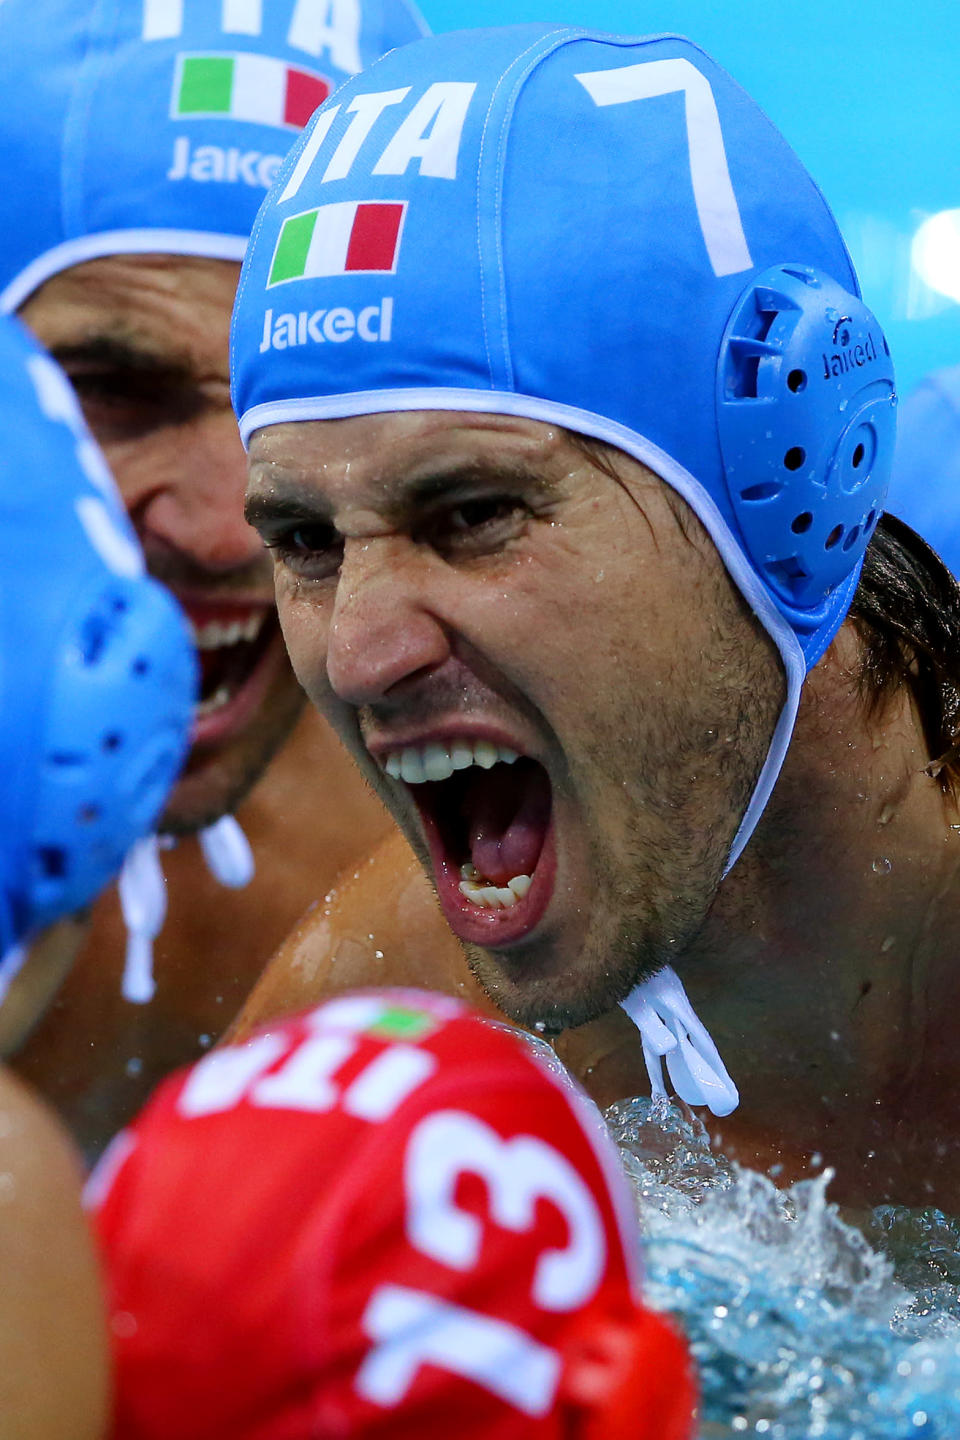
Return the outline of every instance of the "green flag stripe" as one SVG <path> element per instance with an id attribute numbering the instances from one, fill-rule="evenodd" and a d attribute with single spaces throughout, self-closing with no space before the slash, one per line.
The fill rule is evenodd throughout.
<path id="1" fill-rule="evenodd" d="M 407 1040 L 417 1041 L 432 1033 L 437 1027 L 436 1022 L 433 1018 L 414 1011 L 391 1007 L 385 1011 L 378 1021 L 370 1029 L 369 1034 L 376 1038 Z"/>
<path id="2" fill-rule="evenodd" d="M 315 209 L 285 220 L 276 247 L 268 283 L 272 285 L 303 276 L 309 249 L 319 210 Z"/>
<path id="3" fill-rule="evenodd" d="M 210 56 L 205 57 L 185 57 L 183 64 L 177 110 L 179 114 L 209 114 L 230 113 L 234 70 L 234 58 Z"/>

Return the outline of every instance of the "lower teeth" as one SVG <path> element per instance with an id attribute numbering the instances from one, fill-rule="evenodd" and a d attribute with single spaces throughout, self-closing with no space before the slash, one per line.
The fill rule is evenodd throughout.
<path id="1" fill-rule="evenodd" d="M 477 868 L 468 862 L 461 867 L 460 892 L 466 899 L 479 908 L 500 909 L 511 908 L 527 895 L 532 884 L 532 877 L 525 875 L 520 875 L 511 879 L 506 887 L 498 887 L 484 881 Z"/>
<path id="2" fill-rule="evenodd" d="M 224 706 L 231 699 L 231 691 L 227 685 L 221 685 L 212 696 L 197 705 L 195 711 L 196 717 L 206 717 Z"/>

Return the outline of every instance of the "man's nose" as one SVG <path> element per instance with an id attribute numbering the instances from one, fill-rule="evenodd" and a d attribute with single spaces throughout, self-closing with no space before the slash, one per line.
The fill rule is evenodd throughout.
<path id="1" fill-rule="evenodd" d="M 450 655 L 450 641 L 430 592 L 430 559 L 421 556 L 413 542 L 398 537 L 346 541 L 328 638 L 327 671 L 329 684 L 339 699 L 354 706 L 378 703 L 403 682 L 426 675 L 443 665 Z"/>
<path id="2" fill-rule="evenodd" d="M 148 554 L 155 548 L 170 550 L 189 558 L 197 568 L 214 573 L 226 573 L 249 566 L 264 555 L 261 540 L 244 519 L 243 504 L 246 482 L 246 459 L 233 415 L 219 412 L 157 437 L 156 444 L 164 446 L 150 465 L 145 465 L 137 483 L 122 485 L 130 514 Z"/>

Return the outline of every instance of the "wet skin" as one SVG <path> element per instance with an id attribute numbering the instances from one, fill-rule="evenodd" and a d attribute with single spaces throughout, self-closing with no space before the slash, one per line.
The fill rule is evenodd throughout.
<path id="1" fill-rule="evenodd" d="M 277 603 L 291 659 L 309 696 L 333 724 L 435 878 L 447 920 L 465 944 L 481 984 L 500 1007 L 524 1023 L 564 1029 L 600 1015 L 685 946 L 701 925 L 772 733 L 782 690 L 767 638 L 743 606 L 703 533 L 683 534 L 663 484 L 633 461 L 618 486 L 564 434 L 532 421 L 487 416 L 410 414 L 270 428 L 254 437 L 246 511 L 276 555 Z M 469 846 L 440 842 L 420 800 L 433 792 L 384 774 L 388 755 L 432 742 L 450 746 L 459 741 L 489 741 L 527 758 L 496 784 L 540 795 L 548 777 L 549 815 L 525 848 L 534 886 L 517 906 L 493 913 L 464 901 L 456 882 Z M 724 665 L 697 673 L 689 654 L 723 654 Z M 477 829 L 480 799 L 465 803 L 466 829 Z M 440 789 L 440 811 L 457 800 Z"/>
<path id="2" fill-rule="evenodd" d="M 119 256 L 90 261 L 52 278 L 22 306 L 21 316 L 66 368 L 117 481 L 154 575 L 171 586 L 196 627 L 215 640 L 230 626 L 261 627 L 243 665 L 234 664 L 230 645 L 204 652 L 207 689 L 217 690 L 221 673 L 238 682 L 228 702 L 197 722 L 189 763 L 168 804 L 163 826 L 185 837 L 164 861 L 170 910 L 156 950 L 157 998 L 147 1007 L 129 1006 L 120 995 L 125 935 L 114 890 L 97 903 L 88 942 L 52 1008 L 16 1062 L 22 1073 L 56 1103 L 89 1153 L 103 1145 L 169 1069 L 193 1059 L 224 1030 L 272 953 L 303 911 L 388 831 L 390 820 L 362 782 L 329 728 L 305 705 L 276 624 L 271 563 L 241 513 L 247 466 L 229 401 L 228 325 L 239 267 L 232 263 L 186 257 Z M 257 877 L 246 890 L 228 891 L 210 878 L 191 832 L 235 807 L 257 859 Z"/>
<path id="3" fill-rule="evenodd" d="M 669 904 L 636 903 L 652 891 L 685 898 L 670 955 L 742 1091 L 741 1108 L 711 1128 L 727 1152 L 759 1168 L 776 1165 L 784 1182 L 809 1173 L 818 1156 L 839 1170 L 831 1194 L 850 1206 L 880 1203 L 960 1205 L 960 1128 L 953 1101 L 960 1078 L 954 1027 L 960 1001 L 960 815 L 930 774 L 919 720 L 903 691 L 880 714 L 867 712 L 858 687 L 859 639 L 849 622 L 807 683 L 793 744 L 769 809 L 743 858 L 720 886 L 711 843 L 692 854 L 696 815 L 717 846 L 733 833 L 744 773 L 719 764 L 716 745 L 693 756 L 680 720 L 704 705 L 686 691 L 721 654 L 728 687 L 748 684 L 753 756 L 761 757 L 779 699 L 779 663 L 723 595 L 708 540 L 656 504 L 656 483 L 618 462 L 644 508 L 629 510 L 604 475 L 589 481 L 616 524 L 593 529 L 593 500 L 532 516 L 491 499 L 486 480 L 465 497 L 455 472 L 466 452 L 476 487 L 478 454 L 523 454 L 524 466 L 552 464 L 563 437 L 530 434 L 515 423 L 431 414 L 279 427 L 254 436 L 248 503 L 269 542 L 277 542 L 277 595 L 288 644 L 301 679 L 387 800 L 428 869 L 433 867 L 413 789 L 382 776 L 381 748 L 422 733 L 486 727 L 544 761 L 551 774 L 558 880 L 532 935 L 498 948 L 467 947 L 487 994 L 518 1018 L 597 1013 L 613 985 L 628 986 L 629 960 L 664 933 Z M 360 878 L 339 888 L 280 955 L 244 1012 L 244 1026 L 365 978 L 404 981 L 407 958 L 388 943 L 399 914 L 395 895 Z M 602 1102 L 647 1089 L 638 1040 L 621 1015 L 609 1010 L 593 1023 L 560 1036 L 557 1047 Z M 440 989 L 460 990 L 456 961 L 424 886 L 419 899 L 426 969 Z M 656 811 L 657 775 L 697 792 L 680 851 Z M 425 470 L 443 478 L 405 510 L 392 499 Z M 579 455 L 563 454 L 551 475 L 559 481 L 585 479 Z M 675 787 L 669 808 L 683 819 L 683 795 Z M 705 688 L 716 706 L 726 693 L 716 681 Z M 661 724 L 643 713 L 656 694 Z M 398 873 L 408 861 L 391 841 Z M 750 749 L 749 723 L 738 740 Z"/>
<path id="4" fill-rule="evenodd" d="M 0 1272 L 3 1276 L 3 1300 L 0 1309 L 0 1410 L 4 1440 L 101 1440 L 107 1432 L 109 1404 L 108 1344 L 94 1246 L 79 1201 L 81 1166 L 60 1127 L 43 1105 L 6 1070 L 0 1067 L 0 1171 L 3 1181 L 3 1203 L 0 1207 Z"/>
<path id="5" fill-rule="evenodd" d="M 88 262 L 53 277 L 22 306 L 21 317 L 64 367 L 82 402 L 86 417 L 106 456 L 139 535 L 151 573 L 171 587 L 197 628 L 213 616 L 228 621 L 273 612 L 271 567 L 257 538 L 242 518 L 243 457 L 230 404 L 226 329 L 240 268 L 236 264 L 185 257 L 114 256 Z M 169 800 L 166 828 L 188 831 L 221 815 L 244 794 L 288 732 L 303 700 L 277 633 L 269 642 L 258 706 L 211 739 L 195 743 L 187 770 Z"/>

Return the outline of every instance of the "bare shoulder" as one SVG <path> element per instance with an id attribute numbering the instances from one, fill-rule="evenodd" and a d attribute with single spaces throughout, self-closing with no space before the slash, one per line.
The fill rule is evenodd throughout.
<path id="1" fill-rule="evenodd" d="M 0 1273 L 4 1277 L 0 1304 L 0 1406 L 5 1440 L 94 1440 L 105 1432 L 107 1405 L 107 1361 L 98 1270 L 92 1238 L 80 1205 L 81 1169 L 68 1138 L 46 1107 L 9 1072 L 0 1068 Z"/>
<path id="2" fill-rule="evenodd" d="M 367 986 L 410 985 L 459 996 L 482 1012 L 503 1018 L 472 977 L 459 944 L 448 927 L 422 867 L 398 831 L 382 839 L 362 864 L 345 872 L 331 892 L 306 914 L 272 959 L 227 1038 L 240 1041 L 257 1026 L 308 1007 L 340 991 Z M 610 1013 L 561 1037 L 556 1048 L 564 1062 L 600 1104 L 644 1092 L 647 1084 L 639 1035 L 619 1007 Z"/>
<path id="3" fill-rule="evenodd" d="M 273 957 L 231 1031 L 230 1040 L 242 1039 L 255 1026 L 314 1004 L 335 993 L 360 986 L 411 985 L 457 995 L 481 1009 L 492 1009 L 469 972 L 461 947 L 446 924 L 434 894 L 416 858 L 398 831 L 385 836 L 361 863 L 342 873 L 332 890 L 305 915 Z"/>

